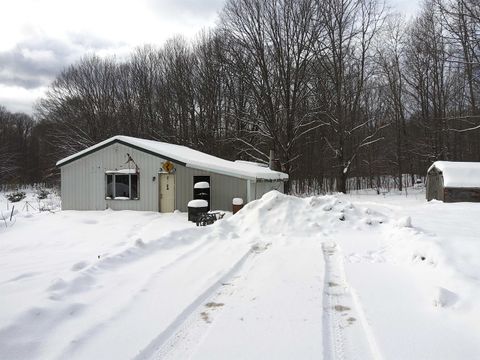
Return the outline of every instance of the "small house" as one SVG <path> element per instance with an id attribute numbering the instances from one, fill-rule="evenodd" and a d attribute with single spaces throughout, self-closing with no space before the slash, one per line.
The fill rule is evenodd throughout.
<path id="1" fill-rule="evenodd" d="M 284 191 L 284 183 L 288 178 L 288 174 L 270 169 L 267 165 L 244 161 L 229 161 L 179 145 L 125 136 L 115 136 L 63 159 L 57 162 L 61 170 L 61 186 L 62 210 L 135 210 L 169 212 L 176 210 L 187 211 L 187 204 L 192 199 L 207 199 L 210 209 L 232 210 L 232 198 L 242 198 L 246 202 L 257 199 L 270 190 Z"/>
<path id="2" fill-rule="evenodd" d="M 480 162 L 463 162 L 435 161 L 427 171 L 426 197 L 428 201 L 434 199 L 446 202 L 480 202 Z"/>

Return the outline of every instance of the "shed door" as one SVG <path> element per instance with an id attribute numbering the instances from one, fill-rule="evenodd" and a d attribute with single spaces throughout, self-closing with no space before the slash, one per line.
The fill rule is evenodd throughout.
<path id="1" fill-rule="evenodd" d="M 173 212 L 175 209 L 175 174 L 165 174 L 161 173 L 163 174 L 159 174 L 159 212 Z"/>

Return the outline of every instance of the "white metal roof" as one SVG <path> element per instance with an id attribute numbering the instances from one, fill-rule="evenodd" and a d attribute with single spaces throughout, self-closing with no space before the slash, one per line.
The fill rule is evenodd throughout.
<path id="1" fill-rule="evenodd" d="M 428 170 L 428 172 L 435 168 L 442 172 L 445 187 L 474 188 L 480 188 L 480 162 L 462 162 L 440 161 L 435 161 Z"/>
<path id="2" fill-rule="evenodd" d="M 58 161 L 55 165 L 59 166 L 63 165 L 98 149 L 109 145 L 110 143 L 119 142 L 143 149 L 149 152 L 156 154 L 160 157 L 169 158 L 185 164 L 186 167 L 213 172 L 230 176 L 238 177 L 255 180 L 288 180 L 288 175 L 284 173 L 272 170 L 267 167 L 248 162 L 240 161 L 231 161 L 219 158 L 184 146 L 126 136 L 115 136 L 106 140 L 74 154 Z"/>

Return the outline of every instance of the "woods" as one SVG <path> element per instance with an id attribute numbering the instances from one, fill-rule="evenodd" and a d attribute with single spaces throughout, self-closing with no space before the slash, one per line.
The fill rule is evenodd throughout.
<path id="1" fill-rule="evenodd" d="M 478 107 L 480 98 L 480 4 L 475 0 L 426 0 L 416 18 L 409 21 L 389 11 L 383 2 L 373 0 L 228 0 L 221 14 L 217 28 L 201 32 L 192 42 L 176 36 L 159 48 L 146 45 L 137 49 L 125 60 L 88 55 L 62 71 L 53 82 L 44 97 L 38 101 L 34 115 L 12 114 L 0 107 L 0 183 L 26 183 L 55 180 L 59 175 L 54 165 L 57 160 L 114 135 L 121 134 L 181 144 L 227 159 L 244 159 L 267 163 L 269 150 L 274 149 L 284 171 L 290 174 L 295 191 L 345 191 L 357 187 L 377 187 L 381 176 L 395 177 L 396 187 L 401 190 L 408 176 L 424 175 L 431 162 L 437 160 L 480 161 L 480 121 Z"/>

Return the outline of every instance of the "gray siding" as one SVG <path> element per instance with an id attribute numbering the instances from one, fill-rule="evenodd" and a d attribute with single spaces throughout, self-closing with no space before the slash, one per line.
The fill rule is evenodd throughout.
<path id="1" fill-rule="evenodd" d="M 158 211 L 158 173 L 164 160 L 157 157 L 121 144 L 116 143 L 99 150 L 61 167 L 61 180 L 62 210 L 102 210 L 109 208 L 116 210 L 135 210 Z M 127 154 L 128 152 L 140 168 L 139 185 L 139 200 L 105 200 L 105 171 L 126 168 Z"/>
<path id="2" fill-rule="evenodd" d="M 232 199 L 236 197 L 242 197 L 246 203 L 247 181 L 243 179 L 233 177 L 181 166 L 176 167 L 176 208 L 182 211 L 187 211 L 187 202 L 193 199 L 193 177 L 201 175 L 206 176 L 210 176 L 210 186 L 211 210 L 232 210 Z"/>
<path id="3" fill-rule="evenodd" d="M 254 184 L 255 186 L 255 193 L 253 196 L 254 199 L 259 199 L 266 193 L 272 190 L 276 190 L 282 193 L 284 192 L 284 182 L 282 181 L 262 181 L 256 180 L 258 181 Z"/>
<path id="4" fill-rule="evenodd" d="M 62 209 L 67 210 L 103 210 L 109 208 L 116 210 L 132 210 L 159 211 L 158 184 L 162 164 L 165 160 L 155 156 L 119 143 L 115 143 L 76 160 L 61 167 L 61 181 Z M 181 211 L 187 211 L 187 202 L 193 199 L 193 177 L 197 175 L 210 176 L 211 210 L 232 210 L 232 198 L 239 197 L 247 203 L 247 180 L 239 178 L 191 168 L 189 168 L 175 163 L 175 208 Z M 138 166 L 140 171 L 139 180 L 139 200 L 105 200 L 106 190 L 105 172 L 109 170 L 127 169 L 127 152 L 131 156 Z M 274 189 L 283 192 L 283 181 L 251 181 L 251 199 L 257 199 L 267 192 Z"/>

